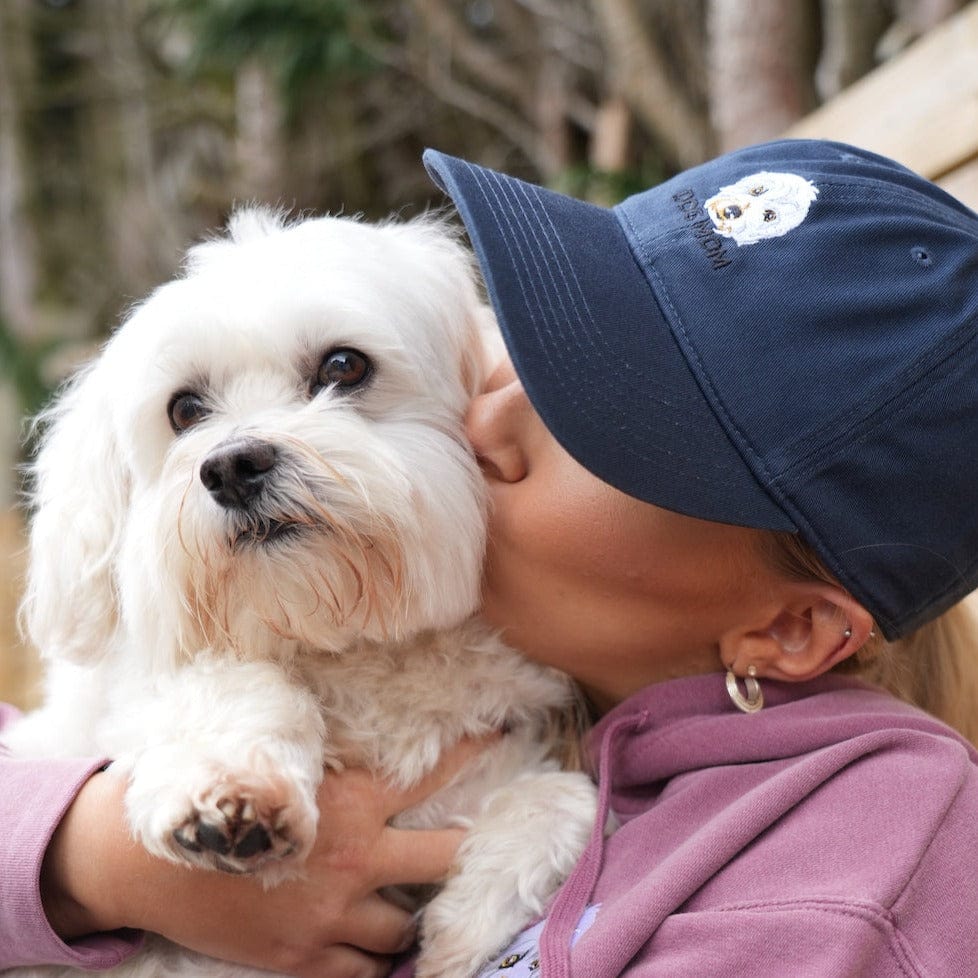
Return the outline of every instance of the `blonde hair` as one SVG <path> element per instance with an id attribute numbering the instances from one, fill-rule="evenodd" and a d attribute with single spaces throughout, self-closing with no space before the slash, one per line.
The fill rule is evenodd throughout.
<path id="1" fill-rule="evenodd" d="M 888 642 L 881 636 L 871 639 L 854 655 L 836 667 L 836 671 L 848 671 L 882 686 L 900 698 L 925 710 L 957 730 L 978 746 L 978 617 L 965 600 L 898 641 Z M 839 586 L 809 546 L 796 534 L 772 532 L 764 534 L 766 555 L 775 568 L 793 579 L 817 580 Z"/>

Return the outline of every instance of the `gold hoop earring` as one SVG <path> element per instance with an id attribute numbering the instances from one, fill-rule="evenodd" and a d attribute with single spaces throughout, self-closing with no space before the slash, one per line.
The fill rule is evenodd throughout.
<path id="1" fill-rule="evenodd" d="M 748 674 L 745 680 L 747 695 L 743 695 L 738 686 L 737 677 L 731 668 L 727 670 L 726 677 L 726 688 L 731 700 L 738 709 L 745 713 L 755 713 L 763 708 L 764 702 L 762 690 L 756 678 L 756 667 L 752 665 L 748 667 Z"/>

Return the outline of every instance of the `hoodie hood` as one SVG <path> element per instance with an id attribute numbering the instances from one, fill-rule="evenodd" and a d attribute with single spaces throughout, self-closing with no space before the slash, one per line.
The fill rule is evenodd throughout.
<path id="1" fill-rule="evenodd" d="M 613 978 L 621 973 L 670 915 L 696 901 L 771 899 L 815 893 L 862 892 L 875 887 L 882 902 L 889 897 L 884 879 L 894 886 L 908 877 L 920 826 L 907 827 L 906 848 L 887 840 L 878 860 L 852 862 L 847 852 L 810 854 L 802 861 L 790 840 L 797 832 L 819 838 L 826 823 L 849 811 L 874 811 L 879 803 L 873 782 L 842 776 L 866 757 L 924 738 L 955 738 L 944 725 L 861 680 L 833 674 L 803 684 L 764 682 L 765 708 L 756 714 L 742 714 L 728 699 L 722 673 L 678 679 L 648 687 L 606 714 L 591 732 L 588 749 L 599 778 L 600 802 L 599 822 L 584 856 L 555 900 L 540 942 L 542 973 L 549 978 Z M 786 850 L 770 840 L 771 860 L 764 871 L 741 869 L 742 857 L 775 825 L 790 825 Z M 587 932 L 574 944 L 576 925 L 596 906 L 600 908 Z M 843 806 L 826 786 L 842 779 L 849 794 Z M 613 812 L 620 827 L 608 838 L 602 830 L 607 813 Z M 957 757 L 974 752 L 958 738 Z M 825 797 L 825 804 L 802 804 L 816 795 Z M 879 849 L 879 827 L 868 827 Z M 780 871 L 794 859 L 791 875 Z"/>

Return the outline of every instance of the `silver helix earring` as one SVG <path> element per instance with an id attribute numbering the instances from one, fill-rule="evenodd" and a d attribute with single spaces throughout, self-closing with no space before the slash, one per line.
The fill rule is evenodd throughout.
<path id="1" fill-rule="evenodd" d="M 847 639 L 851 638 L 852 634 L 852 627 L 847 627 L 843 633 L 843 638 Z"/>
<path id="2" fill-rule="evenodd" d="M 731 668 L 727 670 L 726 677 L 726 688 L 731 700 L 737 708 L 746 713 L 754 713 L 762 709 L 764 702 L 762 690 L 756 678 L 756 668 L 753 664 L 748 667 L 745 683 L 747 695 L 743 695 L 738 686 L 737 677 Z"/>

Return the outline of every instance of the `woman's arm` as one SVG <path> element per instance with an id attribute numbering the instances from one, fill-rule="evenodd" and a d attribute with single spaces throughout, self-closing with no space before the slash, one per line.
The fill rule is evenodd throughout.
<path id="1" fill-rule="evenodd" d="M 132 928 L 153 931 L 187 947 L 220 958 L 299 976 L 385 975 L 390 967 L 388 956 L 410 945 L 413 935 L 411 915 L 380 898 L 375 891 L 382 886 L 410 882 L 436 882 L 446 875 L 462 834 L 456 831 L 426 832 L 391 829 L 386 823 L 393 815 L 424 797 L 455 770 L 451 766 L 409 793 L 391 791 L 360 770 L 328 776 L 319 794 L 321 829 L 302 878 L 265 891 L 256 880 L 173 865 L 151 856 L 130 838 L 123 817 L 123 785 L 106 773 L 96 774 L 84 786 L 55 833 L 45 859 L 42 886 L 45 908 L 55 930 L 67 939 L 93 932 Z"/>
<path id="2" fill-rule="evenodd" d="M 152 857 L 130 839 L 123 814 L 124 784 L 107 774 L 78 763 L 58 786 L 59 807 L 30 789 L 45 762 L 16 761 L 0 756 L 0 797 L 8 798 L 9 770 L 20 764 L 22 781 L 18 802 L 0 807 L 0 833 L 16 822 L 30 836 L 34 870 L 21 865 L 18 889 L 0 881 L 0 969 L 21 963 L 63 963 L 95 968 L 110 967 L 138 947 L 137 931 L 151 930 L 192 949 L 237 962 L 291 974 L 338 978 L 387 974 L 390 955 L 411 943 L 412 916 L 381 899 L 375 891 L 386 884 L 436 882 L 447 873 L 462 834 L 453 830 L 433 832 L 391 829 L 388 820 L 447 782 L 482 745 L 466 744 L 451 753 L 438 770 L 410 791 L 393 791 L 361 770 L 328 775 L 320 792 L 320 833 L 303 877 L 266 891 L 253 879 L 179 867 Z M 16 933 L 29 909 L 35 924 L 7 950 L 7 936 Z"/>
<path id="3" fill-rule="evenodd" d="M 100 759 L 13 759 L 0 748 L 0 872 L 0 970 L 20 964 L 55 963 L 97 969 L 109 968 L 120 961 L 138 945 L 135 935 L 118 935 L 90 939 L 71 946 L 65 944 L 51 928 L 42 906 L 38 883 L 45 850 L 62 816 L 72 803 L 79 789 L 105 761 Z M 0 703 L 0 730 L 19 715 L 12 707 Z"/>

